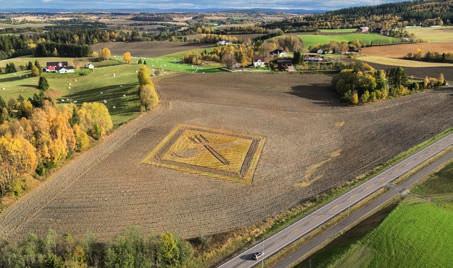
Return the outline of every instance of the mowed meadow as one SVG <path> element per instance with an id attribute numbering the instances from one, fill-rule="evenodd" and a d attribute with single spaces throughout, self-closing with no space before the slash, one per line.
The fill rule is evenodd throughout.
<path id="1" fill-rule="evenodd" d="M 451 254 L 453 250 L 453 163 L 451 163 L 434 175 L 425 183 L 415 188 L 414 193 L 401 203 L 384 221 L 377 229 L 351 247 L 349 251 L 330 266 L 333 267 L 450 267 L 452 263 Z"/>
<path id="2" fill-rule="evenodd" d="M 315 47 L 313 46 L 327 44 L 333 41 L 338 42 L 342 42 L 359 41 L 365 45 L 384 45 L 400 43 L 400 39 L 386 36 L 374 33 L 343 33 L 339 34 L 305 34 L 299 35 L 303 42 L 305 48 Z"/>
<path id="3" fill-rule="evenodd" d="M 118 61 L 112 60 L 96 63 L 95 71 L 91 71 L 82 69 L 72 74 L 64 74 L 44 73 L 43 76 L 47 78 L 50 86 L 48 93 L 60 102 L 65 103 L 69 102 L 79 104 L 83 102 L 102 102 L 108 107 L 115 125 L 119 125 L 138 115 L 139 110 L 137 71 L 140 67 L 135 64 L 124 64 Z M 30 71 L 18 71 L 20 72 L 0 75 L 0 94 L 6 101 L 11 98 L 16 98 L 20 95 L 26 98 L 30 97 L 39 92 L 37 88 L 39 77 L 30 77 Z M 17 59 L 0 62 L 0 66 L 4 65 L 8 62 L 15 62 L 16 66 L 24 65 L 29 61 L 35 62 L 36 58 L 17 58 Z M 67 61 L 72 65 L 75 59 L 68 58 L 39 58 L 38 60 L 43 67 L 49 61 Z"/>

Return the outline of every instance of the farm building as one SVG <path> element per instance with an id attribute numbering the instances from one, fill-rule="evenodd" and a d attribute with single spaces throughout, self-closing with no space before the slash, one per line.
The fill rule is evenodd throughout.
<path id="1" fill-rule="evenodd" d="M 74 73 L 75 71 L 74 67 L 73 66 L 69 66 L 68 62 L 48 62 L 47 61 L 46 66 L 43 70 L 45 72 L 64 73 Z"/>
<path id="2" fill-rule="evenodd" d="M 95 68 L 95 66 L 91 63 L 88 64 L 87 65 L 86 63 L 85 68 L 92 70 L 96 69 Z"/>
<path id="3" fill-rule="evenodd" d="M 74 67 L 70 66 L 66 66 L 68 67 L 63 67 L 58 69 L 57 72 L 61 74 L 68 73 L 74 73 L 75 71 Z"/>
<path id="4" fill-rule="evenodd" d="M 272 63 L 277 70 L 282 71 L 292 72 L 295 71 L 292 58 L 279 58 L 275 60 Z"/>
<path id="5" fill-rule="evenodd" d="M 253 62 L 253 66 L 256 68 L 262 68 L 266 67 L 266 63 L 264 58 L 260 57 L 256 57 Z"/>
<path id="6" fill-rule="evenodd" d="M 230 45 L 233 43 L 228 41 L 222 40 L 220 41 L 219 42 L 218 40 L 217 45 L 222 46 Z"/>
<path id="7" fill-rule="evenodd" d="M 360 27 L 358 30 L 358 32 L 364 33 L 368 33 L 369 31 L 369 27 L 363 26 L 365 27 Z"/>
<path id="8" fill-rule="evenodd" d="M 321 56 L 316 53 L 306 53 L 304 56 L 304 61 L 307 62 L 324 62 L 325 60 L 325 58 Z"/>
<path id="9" fill-rule="evenodd" d="M 276 56 L 281 57 L 281 56 L 286 54 L 284 50 L 282 49 L 277 49 L 275 50 L 270 52 L 271 57 L 272 56 Z"/>

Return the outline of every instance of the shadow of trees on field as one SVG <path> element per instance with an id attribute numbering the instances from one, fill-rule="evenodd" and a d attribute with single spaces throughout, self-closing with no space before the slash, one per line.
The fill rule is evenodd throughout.
<path id="1" fill-rule="evenodd" d="M 339 97 L 333 88 L 329 85 L 324 83 L 322 84 L 314 84 L 300 85 L 291 87 L 291 91 L 287 93 L 289 94 L 312 101 L 312 103 L 320 105 L 333 106 L 345 106 L 345 104 L 341 102 Z"/>
<path id="2" fill-rule="evenodd" d="M 31 77 L 27 74 L 27 75 L 14 76 L 0 79 L 0 83 L 6 82 L 10 82 L 24 79 Z"/>
<path id="3" fill-rule="evenodd" d="M 23 87 L 24 87 L 36 89 L 38 88 L 38 85 L 23 84 L 18 86 Z"/>
<path id="4" fill-rule="evenodd" d="M 77 101 L 77 103 L 90 102 L 98 102 L 105 103 L 109 110 L 112 115 L 139 112 L 140 110 L 138 91 L 138 83 L 132 83 L 128 84 L 123 84 L 113 85 L 86 90 L 67 95 L 62 98 L 66 100 L 60 102 L 68 102 L 67 98 L 72 102 Z"/>

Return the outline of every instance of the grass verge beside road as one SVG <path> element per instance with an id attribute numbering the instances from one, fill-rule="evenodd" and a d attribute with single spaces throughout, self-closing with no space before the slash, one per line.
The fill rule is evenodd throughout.
<path id="1" fill-rule="evenodd" d="M 440 171 L 432 175 L 427 182 L 416 187 L 411 195 L 402 202 L 384 221 L 379 227 L 365 237 L 350 246 L 346 253 L 334 259 L 327 267 L 426 267 L 430 266 L 437 267 L 448 267 L 451 263 L 451 252 L 453 252 L 453 162 Z"/>

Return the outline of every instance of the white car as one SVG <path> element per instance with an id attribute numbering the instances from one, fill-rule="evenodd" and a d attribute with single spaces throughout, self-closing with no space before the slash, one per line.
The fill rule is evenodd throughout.
<path id="1" fill-rule="evenodd" d="M 264 252 L 260 251 L 260 252 L 253 253 L 252 258 L 252 259 L 256 261 L 260 259 L 264 256 Z"/>

